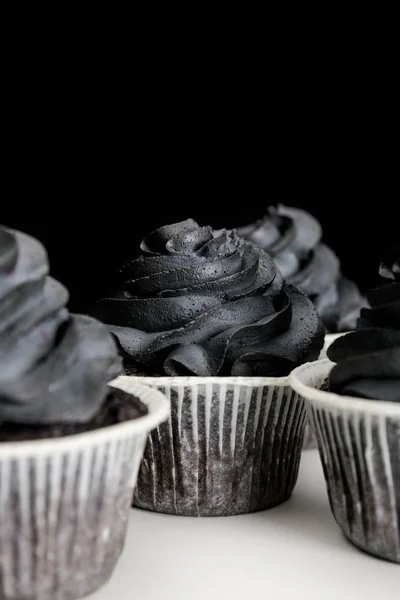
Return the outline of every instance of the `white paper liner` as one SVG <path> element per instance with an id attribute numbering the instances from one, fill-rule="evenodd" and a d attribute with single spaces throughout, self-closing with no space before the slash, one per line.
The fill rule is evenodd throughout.
<path id="1" fill-rule="evenodd" d="M 316 449 L 317 447 L 317 443 L 313 433 L 311 425 L 307 418 L 306 423 L 304 439 L 304 443 L 303 450 Z M 321 351 L 319 359 L 327 358 L 327 350 L 330 345 L 338 338 L 342 336 L 347 334 L 349 332 L 343 332 L 345 333 L 327 334 L 325 336 L 324 345 Z"/>
<path id="2" fill-rule="evenodd" d="M 322 391 L 318 389 L 325 383 L 333 364 L 327 359 L 301 366 L 292 372 L 290 379 L 293 388 L 306 399 L 307 410 L 320 452 L 332 510 L 337 522 L 346 536 L 357 546 L 374 555 L 400 564 L 400 404 L 347 397 Z"/>
<path id="3" fill-rule="evenodd" d="M 146 509 L 170 514 L 194 516 L 218 516 L 252 512 L 272 507 L 289 498 L 296 483 L 303 439 L 305 416 L 304 404 L 291 389 L 286 378 L 217 377 L 213 378 L 187 377 L 134 377 L 136 381 L 155 386 L 165 394 L 171 403 L 171 418 L 152 432 L 146 447 L 134 499 L 135 505 Z"/>
<path id="4" fill-rule="evenodd" d="M 166 399 L 157 391 L 134 383 L 124 376 L 114 381 L 113 385 L 137 396 L 148 406 L 149 414 L 135 420 L 96 430 L 67 437 L 21 442 L 0 442 L 0 599 L 5 600 L 74 600 L 95 591 L 108 580 L 123 549 L 133 491 L 148 431 L 168 415 L 169 409 Z"/>

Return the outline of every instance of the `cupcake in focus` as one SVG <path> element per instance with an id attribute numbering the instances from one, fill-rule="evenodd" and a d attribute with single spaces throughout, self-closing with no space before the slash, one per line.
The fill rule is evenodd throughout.
<path id="1" fill-rule="evenodd" d="M 291 374 L 291 382 L 294 389 L 306 399 L 312 426 L 318 442 L 332 509 L 337 522 L 347 537 L 356 545 L 371 554 L 400 564 L 400 308 L 400 253 L 395 253 L 382 265 L 380 273 L 389 282 L 366 295 L 371 307 L 362 309 L 357 330 L 336 340 L 328 349 L 328 359 L 300 367 Z"/>
<path id="2" fill-rule="evenodd" d="M 107 385 L 122 369 L 114 341 L 104 325 L 86 316 L 71 315 L 65 307 L 68 297 L 67 289 L 48 275 L 49 266 L 45 249 L 38 241 L 22 233 L 0 227 L 0 566 L 0 597 L 6 600 L 75 599 L 91 593 L 108 580 L 123 548 L 134 482 L 142 455 L 147 431 L 167 414 L 168 404 L 161 396 L 121 378 Z"/>
<path id="3" fill-rule="evenodd" d="M 139 476 L 134 503 L 141 507 L 161 512 L 190 515 L 227 515 L 259 510 L 276 505 L 289 497 L 296 481 L 304 428 L 304 407 L 289 387 L 287 376 L 295 366 L 317 358 L 323 345 L 324 328 L 310 300 L 295 288 L 286 284 L 271 258 L 262 250 L 229 231 L 214 232 L 210 227 L 199 227 L 195 221 L 189 220 L 153 231 L 140 245 L 140 255 L 122 268 L 118 289 L 97 303 L 93 314 L 106 323 L 116 339 L 124 360 L 125 372 L 135 375 L 135 380 L 159 388 L 171 399 L 171 419 L 150 436 Z"/>
<path id="4" fill-rule="evenodd" d="M 339 259 L 331 249 L 321 242 L 322 234 L 322 227 L 315 218 L 301 209 L 279 205 L 278 207 L 270 207 L 265 217 L 254 224 L 238 228 L 238 234 L 262 248 L 272 256 L 287 282 L 296 286 L 312 300 L 323 321 L 328 333 L 346 332 L 354 329 L 362 307 L 366 306 L 366 302 L 355 283 L 344 277 L 341 273 Z"/>

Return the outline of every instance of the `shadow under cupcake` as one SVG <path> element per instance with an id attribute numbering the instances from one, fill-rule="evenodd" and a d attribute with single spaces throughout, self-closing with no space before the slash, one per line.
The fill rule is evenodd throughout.
<path id="1" fill-rule="evenodd" d="M 290 379 L 292 386 L 306 401 L 310 421 L 317 440 L 324 470 L 331 507 L 336 520 L 344 533 L 355 545 L 371 554 L 400 564 L 400 259 L 393 256 L 381 269 L 381 274 L 390 280 L 389 284 L 368 293 L 371 308 L 362 310 L 357 330 L 335 341 L 328 349 L 328 359 L 301 366 L 292 372 Z"/>
<path id="2" fill-rule="evenodd" d="M 210 227 L 200 227 L 192 219 L 164 227 L 152 233 L 141 243 L 141 255 L 122 269 L 118 289 L 96 305 L 93 314 L 105 322 L 117 340 L 124 359 L 125 370 L 134 380 L 158 388 L 169 398 L 171 405 L 170 419 L 155 430 L 149 438 L 140 470 L 134 501 L 135 505 L 146 509 L 178 515 L 203 516 L 233 515 L 270 508 L 289 498 L 297 479 L 305 422 L 305 405 L 289 387 L 288 374 L 295 366 L 318 357 L 323 344 L 324 328 L 312 304 L 299 290 L 285 284 L 273 262 L 264 251 L 241 239 L 233 232 L 213 232 Z"/>

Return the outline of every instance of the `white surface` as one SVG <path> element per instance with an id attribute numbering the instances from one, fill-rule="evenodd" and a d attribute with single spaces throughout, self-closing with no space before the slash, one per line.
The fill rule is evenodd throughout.
<path id="1" fill-rule="evenodd" d="M 400 600 L 400 566 L 371 557 L 355 548 L 343 537 L 330 512 L 319 457 L 317 451 L 305 451 L 303 455 L 299 481 L 291 500 L 271 510 L 255 514 L 225 518 L 192 518 L 161 515 L 133 509 L 126 548 L 110 583 L 98 593 L 91 596 L 89 600 L 244 600 L 295 600 Z"/>

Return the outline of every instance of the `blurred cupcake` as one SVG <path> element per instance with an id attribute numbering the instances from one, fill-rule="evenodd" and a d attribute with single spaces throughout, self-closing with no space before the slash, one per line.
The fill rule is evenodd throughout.
<path id="1" fill-rule="evenodd" d="M 40 243 L 27 235 L 0 227 L 0 597 L 5 600 L 42 600 L 79 598 L 92 592 L 108 580 L 123 548 L 132 494 L 147 434 L 168 413 L 168 404 L 161 394 L 120 377 L 110 388 L 106 383 L 120 372 L 121 366 L 113 339 L 103 325 L 88 317 L 69 314 L 65 307 L 68 297 L 67 289 L 48 276 L 48 262 L 46 252 Z"/>
<path id="2" fill-rule="evenodd" d="M 381 274 L 391 282 L 369 293 L 370 309 L 362 309 L 357 330 L 335 341 L 328 349 L 328 356 L 336 365 L 327 359 L 299 367 L 292 373 L 290 378 L 293 388 L 307 400 L 310 418 L 319 446 L 332 509 L 337 522 L 347 537 L 357 546 L 374 555 L 400 564 L 400 308 L 400 261 L 399 254 L 381 267 Z"/>
<path id="3" fill-rule="evenodd" d="M 280 205 L 276 208 L 270 207 L 266 216 L 254 224 L 238 228 L 238 234 L 262 248 L 272 256 L 287 282 L 296 286 L 312 300 L 325 325 L 327 331 L 331 333 L 346 332 L 354 329 L 362 307 L 366 306 L 366 302 L 355 284 L 341 275 L 339 259 L 332 250 L 321 242 L 322 230 L 317 220 L 308 213 L 299 209 Z"/>
<path id="4" fill-rule="evenodd" d="M 164 392 L 171 401 L 171 418 L 150 436 L 139 476 L 134 504 L 146 509 L 175 514 L 200 516 L 227 515 L 256 511 L 279 504 L 290 496 L 297 478 L 304 427 L 304 406 L 289 388 L 287 375 L 299 364 L 318 357 L 323 343 L 324 329 L 312 304 L 301 292 L 285 284 L 273 261 L 263 251 L 238 237 L 235 232 L 215 232 L 190 220 L 166 226 L 152 233 L 142 242 L 140 256 L 122 268 L 120 284 L 116 291 L 96 305 L 94 314 L 109 325 L 118 342 L 125 363 L 125 372 L 136 375 L 135 380 L 156 387 Z"/>

